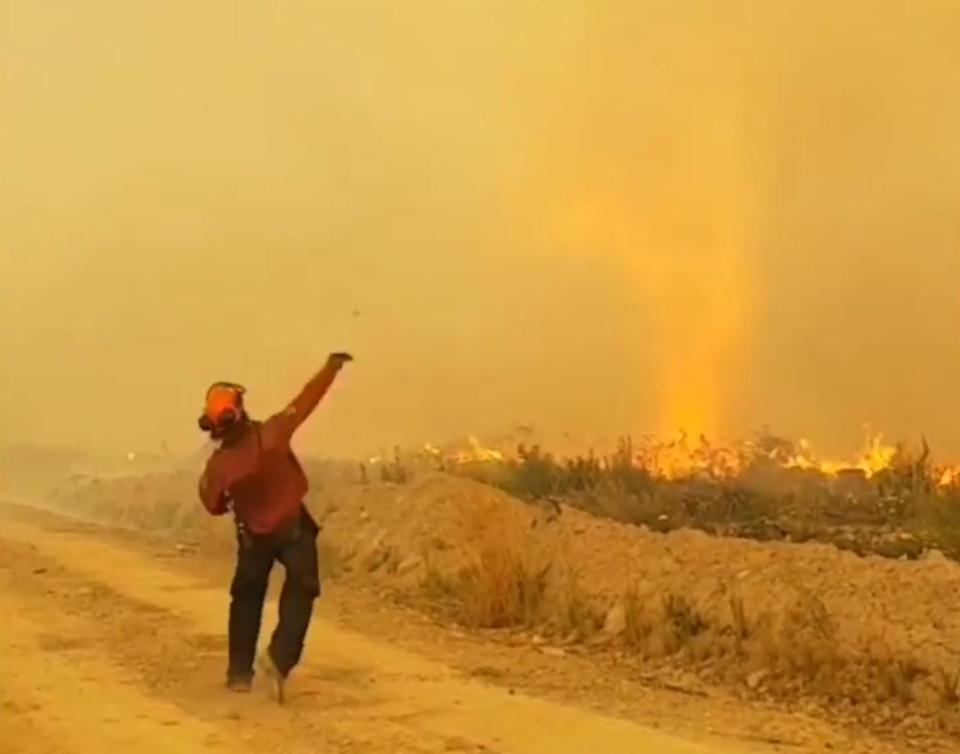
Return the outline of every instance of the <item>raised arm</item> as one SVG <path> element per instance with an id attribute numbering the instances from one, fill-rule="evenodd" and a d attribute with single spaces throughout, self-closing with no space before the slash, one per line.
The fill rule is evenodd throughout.
<path id="1" fill-rule="evenodd" d="M 305 385 L 301 391 L 283 411 L 272 418 L 269 423 L 275 426 L 283 438 L 289 439 L 293 434 L 313 412 L 326 394 L 333 383 L 337 375 L 346 363 L 352 361 L 350 354 L 336 353 L 330 355 L 324 367 Z"/>

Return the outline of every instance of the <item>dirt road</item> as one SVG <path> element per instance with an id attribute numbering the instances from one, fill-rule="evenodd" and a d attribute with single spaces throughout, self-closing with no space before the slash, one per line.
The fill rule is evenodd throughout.
<path id="1" fill-rule="evenodd" d="M 291 684 L 292 700 L 283 708 L 273 705 L 262 691 L 236 696 L 222 688 L 227 594 L 199 558 L 185 566 L 174 554 L 99 528 L 0 504 L 0 738 L 5 754 L 102 754 L 109 751 L 168 752 L 362 752 L 398 754 L 405 752 L 486 752 L 502 754 L 644 754 L 723 754 L 784 751 L 778 746 L 692 735 L 689 741 L 576 705 L 556 703 L 473 679 L 440 662 L 396 646 L 392 641 L 354 632 L 319 609 L 303 664 Z M 269 604 L 265 629 L 270 630 L 275 608 Z"/>
<path id="2" fill-rule="evenodd" d="M 136 551 L 105 547 L 69 523 L 55 528 L 5 516 L 0 544 L 0 668 L 0 733 L 13 752 L 97 754 L 122 748 L 139 752 L 260 751 L 507 752 L 519 754 L 601 751 L 611 754 L 643 752 L 694 754 L 708 749 L 591 712 L 555 705 L 464 679 L 441 665 L 369 640 L 322 619 L 314 626 L 307 654 L 311 659 L 298 675 L 292 701 L 286 709 L 274 708 L 261 693 L 239 698 L 221 689 L 226 594 Z"/>

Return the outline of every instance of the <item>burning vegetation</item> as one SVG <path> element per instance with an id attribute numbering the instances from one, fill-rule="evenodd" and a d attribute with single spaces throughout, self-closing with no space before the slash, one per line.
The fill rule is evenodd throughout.
<path id="1" fill-rule="evenodd" d="M 531 502 L 547 503 L 559 510 L 560 503 L 658 531 L 692 527 L 717 535 L 772 540 L 828 542 L 859 553 L 914 558 L 933 548 L 960 559 L 960 467 L 937 462 L 925 440 L 917 446 L 885 443 L 882 435 L 867 432 L 861 452 L 847 461 L 820 457 L 806 440 L 792 441 L 763 431 L 739 443 L 715 444 L 703 436 L 694 439 L 684 433 L 670 440 L 623 437 L 614 451 L 607 454 L 555 455 L 534 442 L 509 445 L 510 438 L 487 444 L 472 436 L 444 446 L 429 444 L 409 453 L 396 449 L 390 461 L 382 455 L 370 460 L 384 482 L 404 483 L 419 470 L 440 470 L 485 482 Z M 366 464 L 361 473 L 368 479 Z"/>

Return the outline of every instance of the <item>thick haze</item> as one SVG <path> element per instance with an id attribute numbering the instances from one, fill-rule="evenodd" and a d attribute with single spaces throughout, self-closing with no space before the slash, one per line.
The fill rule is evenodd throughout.
<path id="1" fill-rule="evenodd" d="M 358 359 L 302 439 L 309 451 L 340 453 L 532 423 L 559 439 L 598 443 L 619 433 L 690 429 L 731 436 L 766 424 L 835 453 L 857 447 L 865 421 L 896 439 L 926 432 L 940 453 L 960 454 L 960 5 L 952 0 L 783 2 L 675 0 L 337 2 L 0 0 L 0 437 L 118 449 L 193 448 L 200 440 L 195 423 L 204 389 L 215 378 L 243 381 L 258 414 L 280 407 L 333 349 L 350 348 Z"/>

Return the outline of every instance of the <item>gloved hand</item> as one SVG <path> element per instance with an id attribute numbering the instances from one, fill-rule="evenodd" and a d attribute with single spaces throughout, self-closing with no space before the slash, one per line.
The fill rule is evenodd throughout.
<path id="1" fill-rule="evenodd" d="M 328 363 L 338 368 L 342 368 L 345 364 L 353 361 L 353 357 L 349 353 L 343 352 L 337 352 L 329 354 Z"/>

